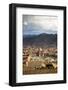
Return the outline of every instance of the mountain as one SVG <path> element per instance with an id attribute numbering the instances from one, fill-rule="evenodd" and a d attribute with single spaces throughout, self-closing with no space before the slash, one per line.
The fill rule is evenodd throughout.
<path id="1" fill-rule="evenodd" d="M 53 34 L 41 33 L 43 34 L 35 35 L 24 35 L 23 40 L 23 46 L 25 47 L 29 46 L 42 47 L 46 47 L 44 48 L 49 47 L 57 47 L 57 34 Z"/>

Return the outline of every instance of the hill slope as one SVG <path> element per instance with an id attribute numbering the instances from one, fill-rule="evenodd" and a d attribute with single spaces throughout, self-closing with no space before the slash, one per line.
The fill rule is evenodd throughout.
<path id="1" fill-rule="evenodd" d="M 24 47 L 30 46 L 43 47 L 57 47 L 57 34 L 51 34 L 41 33 L 43 34 L 35 35 L 25 35 L 23 38 L 23 43 Z"/>

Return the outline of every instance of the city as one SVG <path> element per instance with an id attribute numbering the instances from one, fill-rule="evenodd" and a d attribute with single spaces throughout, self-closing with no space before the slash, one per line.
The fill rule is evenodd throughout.
<path id="1" fill-rule="evenodd" d="M 28 74 L 40 74 L 53 73 L 57 73 L 57 49 L 55 48 L 43 48 L 39 47 L 41 48 L 31 47 L 26 47 L 28 48 L 24 48 L 23 51 L 23 74 L 27 75 Z"/>

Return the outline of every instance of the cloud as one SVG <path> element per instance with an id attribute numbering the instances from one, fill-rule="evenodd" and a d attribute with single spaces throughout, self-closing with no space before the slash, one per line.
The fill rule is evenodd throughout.
<path id="1" fill-rule="evenodd" d="M 58 18 L 55 16 L 46 16 L 32 15 L 24 15 L 23 18 L 24 31 L 25 35 L 27 33 L 56 33 L 57 31 L 57 27 L 58 21 L 57 23 L 58 19 L 57 21 Z"/>

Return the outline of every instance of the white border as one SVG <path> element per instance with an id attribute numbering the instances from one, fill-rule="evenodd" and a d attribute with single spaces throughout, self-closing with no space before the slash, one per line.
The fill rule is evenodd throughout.
<path id="1" fill-rule="evenodd" d="M 54 10 L 44 9 L 46 10 L 42 9 L 38 9 L 24 8 L 17 8 L 16 11 L 16 46 L 17 44 L 16 49 L 16 82 L 19 83 L 28 82 L 32 82 L 36 81 L 34 82 L 39 81 L 50 81 L 59 80 L 63 80 L 63 27 L 64 29 L 63 24 L 63 10 Z M 58 17 L 58 73 L 56 74 L 44 74 L 38 75 L 40 74 L 36 75 L 22 75 L 22 40 L 23 36 L 22 31 L 23 26 L 22 28 L 23 24 L 22 23 L 23 17 L 22 19 L 23 14 L 26 14 L 31 15 L 29 14 L 34 15 L 53 15 Z"/>

